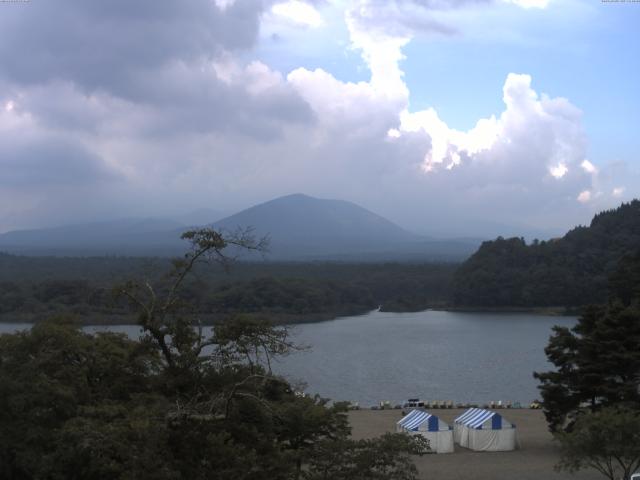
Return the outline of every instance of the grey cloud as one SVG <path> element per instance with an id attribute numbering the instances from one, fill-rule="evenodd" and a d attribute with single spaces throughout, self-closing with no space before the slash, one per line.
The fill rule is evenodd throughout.
<path id="1" fill-rule="evenodd" d="M 231 83 L 222 81 L 211 67 L 214 61 L 228 59 L 230 51 L 252 47 L 256 39 L 261 13 L 268 4 L 267 0 L 238 0 L 222 11 L 212 0 L 162 1 L 153 0 L 94 2 L 61 0 L 56 2 L 33 2 L 14 8 L 0 18 L 0 62 L 3 66 L 0 76 L 7 99 L 20 97 L 20 108 L 37 118 L 42 127 L 58 131 L 100 133 L 109 129 L 132 135 L 157 136 L 230 132 L 270 141 L 281 135 L 283 125 L 291 123 L 308 123 L 313 121 L 313 115 L 308 105 L 284 81 L 260 95 L 250 95 L 242 78 Z"/>
<path id="2" fill-rule="evenodd" d="M 310 107 L 291 86 L 282 81 L 254 95 L 247 91 L 247 85 L 250 80 L 245 72 L 240 73 L 240 78 L 229 83 L 221 80 L 210 70 L 180 64 L 168 66 L 152 77 L 148 75 L 139 75 L 132 83 L 135 90 L 137 102 L 147 106 L 152 110 L 153 114 L 142 128 L 144 134 L 153 136 L 189 133 L 207 133 L 213 131 L 232 132 L 266 140 L 271 140 L 279 137 L 284 126 L 288 124 L 308 124 L 313 122 L 314 116 Z"/>
<path id="3" fill-rule="evenodd" d="M 0 228 L 68 221 L 93 215 L 108 215 L 117 204 L 129 214 L 134 206 L 143 214 L 158 214 L 162 209 L 202 207 L 211 196 L 206 185 L 197 193 L 183 184 L 201 177 L 200 164 L 208 161 L 234 163 L 238 148 L 230 149 L 222 159 L 218 148 L 207 148 L 208 137 L 225 137 L 237 144 L 273 142 L 291 125 L 312 125 L 315 117 L 307 103 L 280 77 L 267 69 L 250 72 L 236 59 L 238 50 L 250 48 L 255 42 L 261 14 L 268 1 L 239 0 L 221 12 L 212 0 L 124 1 L 94 2 L 64 0 L 4 6 L 0 20 L 0 150 Z M 231 61 L 234 78 L 222 80 L 212 66 L 219 61 Z M 218 169 L 212 174 L 224 183 L 230 178 Z"/>
<path id="4" fill-rule="evenodd" d="M 398 115 L 404 106 L 362 84 L 344 84 L 326 75 L 297 75 L 308 84 L 308 95 L 301 99 L 300 88 L 269 71 L 248 71 L 236 55 L 230 78 L 212 68 L 211 60 L 226 60 L 219 53 L 251 47 L 256 38 L 262 2 L 240 0 L 221 13 L 211 0 L 159 0 L 84 2 L 42 0 L 17 7 L 0 20 L 0 60 L 5 83 L 0 88 L 0 103 L 15 99 L 15 109 L 5 112 L 8 132 L 17 132 L 15 125 L 28 124 L 29 135 L 0 137 L 0 197 L 45 198 L 29 214 L 29 222 L 68 222 L 123 210 L 125 215 L 161 215 L 179 208 L 221 207 L 231 210 L 293 191 L 356 201 L 411 228 L 424 224 L 423 231 L 455 231 L 461 234 L 483 233 L 468 226 L 475 220 L 489 217 L 502 223 L 534 222 L 537 215 L 562 225 L 590 207 L 576 203 L 575 197 L 589 182 L 574 171 L 560 182 L 547 177 L 548 160 L 553 154 L 553 125 L 530 122 L 512 135 L 515 146 L 497 145 L 490 158 L 462 156 L 460 168 L 425 173 L 420 169 L 433 140 L 424 132 L 409 132 L 394 140 L 386 136 L 388 129 L 398 127 Z M 423 29 L 448 34 L 454 30 L 433 20 L 429 12 L 486 3 L 482 1 L 400 1 L 371 3 L 383 9 L 387 4 L 401 10 L 400 14 L 381 12 L 370 20 L 387 34 L 393 22 L 412 32 Z M 15 226 L 25 216 L 20 209 L 0 208 L 0 224 Z M 576 132 L 563 127 L 559 139 L 578 145 L 583 141 Z M 128 174 L 120 178 L 102 159 Z M 611 180 L 608 190 L 619 185 Z"/>
<path id="5" fill-rule="evenodd" d="M 5 137 L 0 147 L 0 186 L 10 188 L 16 187 L 25 188 L 41 188 L 47 186 L 67 186 L 92 184 L 115 180 L 118 176 L 105 165 L 100 157 L 79 144 L 75 144 L 63 139 L 49 138 L 45 137 L 36 139 L 29 138 L 24 141 L 9 143 Z"/>
<path id="6" fill-rule="evenodd" d="M 0 24 L 3 39 L 0 43 L 0 62 L 3 66 L 2 74 L 8 78 L 24 83 L 41 83 L 56 79 L 70 80 L 88 90 L 102 89 L 126 96 L 130 76 L 136 72 L 155 69 L 174 59 L 191 60 L 202 56 L 209 57 L 217 55 L 221 49 L 231 50 L 251 47 L 256 39 L 263 6 L 260 0 L 239 0 L 222 12 L 212 0 L 167 1 L 145 0 L 111 0 L 107 2 L 98 2 L 78 0 L 58 0 L 54 2 L 31 2 L 11 9 L 3 8 Z"/>

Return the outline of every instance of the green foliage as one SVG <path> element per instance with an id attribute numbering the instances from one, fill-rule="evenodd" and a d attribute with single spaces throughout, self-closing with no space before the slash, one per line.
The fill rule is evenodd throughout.
<path id="1" fill-rule="evenodd" d="M 310 461 L 310 468 L 304 478 L 308 480 L 412 480 L 416 478 L 417 470 L 409 454 L 421 455 L 428 452 L 428 441 L 421 436 L 411 436 L 403 434 L 385 434 L 381 438 L 355 441 L 350 439 L 343 439 L 339 441 L 325 441 L 319 444 Z"/>
<path id="2" fill-rule="evenodd" d="M 552 430 L 571 429 L 576 418 L 586 411 L 596 411 L 605 406 L 621 405 L 640 409 L 640 309 L 640 261 L 632 262 L 627 258 L 622 261 L 618 270 L 612 275 L 611 298 L 606 305 L 588 307 L 573 329 L 556 326 L 545 351 L 550 362 L 557 368 L 553 371 L 533 374 L 541 383 L 540 387 L 546 417 Z"/>
<path id="3" fill-rule="evenodd" d="M 618 299 L 625 305 L 637 304 L 640 300 L 640 251 L 634 255 L 627 255 L 621 260 L 616 271 L 612 275 L 609 280 L 609 295 Z"/>
<path id="4" fill-rule="evenodd" d="M 75 434 L 79 417 L 93 423 L 102 421 L 106 427 L 112 428 L 112 421 L 123 420 L 131 415 L 133 405 L 152 397 L 152 389 L 149 380 L 151 374 L 157 370 L 159 360 L 156 353 L 145 345 L 133 342 L 120 335 L 108 333 L 91 336 L 80 332 L 72 324 L 58 320 L 35 325 L 30 332 L 0 336 L 0 452 L 0 472 L 4 467 L 4 478 L 51 478 L 46 476 L 61 454 L 60 449 L 73 447 L 65 439 Z M 60 478 L 74 478 L 73 469 L 65 472 Z M 81 442 L 72 448 L 81 448 Z"/>
<path id="5" fill-rule="evenodd" d="M 552 430 L 570 426 L 573 419 L 584 410 L 596 411 L 600 406 L 623 404 L 640 407 L 640 348 L 640 311 L 634 307 L 625 307 L 618 303 L 605 307 L 589 307 L 573 329 L 556 327 L 545 352 L 550 361 L 558 368 L 554 371 L 534 374 L 542 382 L 540 387 L 546 416 Z"/>
<path id="6" fill-rule="evenodd" d="M 215 232 L 199 231 L 185 235 L 193 246 L 157 287 L 149 283 L 128 282 L 117 289 L 131 303 L 145 336 L 138 342 L 117 334 L 84 334 L 74 323 L 61 318 L 36 324 L 30 331 L 0 337 L 0 477 L 21 480 L 95 479 L 102 480 L 153 479 L 284 480 L 305 477 L 318 479 L 327 454 L 337 472 L 356 472 L 360 476 L 335 478 L 392 478 L 414 480 L 416 471 L 408 455 L 416 450 L 413 442 L 389 436 L 378 441 L 352 442 L 349 437 L 345 405 L 297 395 L 285 380 L 274 375 L 270 368 L 271 357 L 286 354 L 296 347 L 289 342 L 286 328 L 274 328 L 266 321 L 239 316 L 218 325 L 210 336 L 205 336 L 181 290 L 198 260 L 208 258 L 224 263 L 228 260 L 219 250 L 228 243 L 249 248 L 256 246 L 251 240 L 216 237 Z M 342 460 L 333 454 L 344 445 L 346 457 Z"/>
<path id="7" fill-rule="evenodd" d="M 293 478 L 303 470 L 313 471 L 308 465 L 322 442 L 346 441 L 349 433 L 344 404 L 328 405 L 326 400 L 295 395 L 286 382 L 270 374 L 259 365 L 240 361 L 247 345 L 261 342 L 248 340 L 252 335 L 279 338 L 266 332 L 264 326 L 241 325 L 227 326 L 225 333 L 211 343 L 212 353 L 196 362 L 168 368 L 155 344 L 135 342 L 115 334 L 86 335 L 69 322 L 49 321 L 37 325 L 29 332 L 0 336 L 0 478 L 25 479 L 56 478 L 128 479 L 229 478 Z"/>
<path id="8" fill-rule="evenodd" d="M 591 468 L 595 469 L 611 480 L 628 480 L 633 473 L 640 469 L 640 412 L 636 410 L 613 408 L 605 408 L 595 413 L 583 414 L 577 419 L 571 432 L 556 434 L 556 438 L 560 441 L 562 453 L 561 460 L 557 468 L 571 472 L 576 472 L 585 468 Z"/>
<path id="9" fill-rule="evenodd" d="M 414 264 L 392 263 L 381 264 L 315 263 L 266 263 L 235 263 L 229 274 L 197 263 L 193 269 L 194 274 L 183 281 L 180 301 L 184 302 L 206 323 L 215 323 L 226 316 L 238 313 L 266 317 L 277 323 L 303 322 L 364 313 L 380 306 L 386 311 L 414 311 L 449 303 L 450 283 L 456 264 Z M 22 257 L 0 254 L 0 319 L 11 321 L 28 321 L 39 320 L 60 313 L 76 313 L 86 323 L 133 323 L 127 303 L 113 296 L 111 285 L 133 279 L 139 284 L 150 283 L 158 293 L 166 293 L 163 272 L 184 263 L 184 257 L 173 264 L 165 259 L 156 259 L 105 257 L 85 258 Z"/>
<path id="10" fill-rule="evenodd" d="M 483 243 L 479 250 L 460 267 L 454 278 L 454 302 L 458 305 L 490 307 L 504 306 L 515 307 L 530 307 L 559 306 L 574 307 L 607 301 L 607 280 L 622 258 L 636 252 L 640 243 L 640 201 L 635 200 L 616 209 L 596 214 L 589 227 L 577 227 L 560 239 L 538 242 L 527 245 L 522 238 L 502 239 Z"/>

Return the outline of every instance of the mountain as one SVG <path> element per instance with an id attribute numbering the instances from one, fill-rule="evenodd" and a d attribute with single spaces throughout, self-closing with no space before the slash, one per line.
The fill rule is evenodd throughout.
<path id="1" fill-rule="evenodd" d="M 270 237 L 270 248 L 266 258 L 270 260 L 292 260 L 297 261 L 320 260 L 355 261 L 421 261 L 425 260 L 458 261 L 468 257 L 479 246 L 479 241 L 471 239 L 449 240 L 438 240 L 409 232 L 383 217 L 353 203 L 341 200 L 320 199 L 300 194 L 295 194 L 278 198 L 252 207 L 207 225 L 230 233 L 239 228 L 253 227 L 256 237 Z M 35 230 L 15 231 L 0 235 L 0 251 L 30 255 L 83 256 L 96 255 L 163 256 L 181 254 L 186 246 L 179 235 L 191 226 L 173 220 L 149 219 L 129 219 Z M 257 261 L 262 256 L 248 256 Z M 207 213 L 199 212 L 199 216 Z"/>
<path id="2" fill-rule="evenodd" d="M 269 258 L 293 260 L 361 260 L 365 261 L 387 259 L 406 260 L 431 258 L 450 259 L 460 259 L 469 255 L 478 244 L 471 242 L 453 242 L 434 240 L 407 231 L 387 219 L 353 203 L 342 200 L 320 199 L 301 194 L 294 194 L 275 199 L 252 207 L 214 223 L 213 228 L 229 231 L 248 226 L 252 227 L 256 236 L 268 236 L 270 240 Z"/>
<path id="3" fill-rule="evenodd" d="M 375 250 L 393 245 L 415 241 L 421 237 L 408 232 L 390 221 L 355 204 L 347 201 L 319 199 L 300 194 L 294 194 L 275 199 L 252 207 L 214 223 L 213 228 L 229 231 L 248 226 L 252 227 L 258 236 L 269 235 L 272 253 L 278 256 L 285 253 L 324 254 L 328 253 L 341 254 L 365 250 Z"/>
<path id="4" fill-rule="evenodd" d="M 224 212 L 220 210 L 208 208 L 200 208 L 192 211 L 171 217 L 171 219 L 181 226 L 195 226 L 209 224 L 225 217 L 228 216 L 229 212 Z"/>
<path id="5" fill-rule="evenodd" d="M 477 252 L 462 264 L 455 275 L 454 284 L 454 302 L 461 306 L 501 307 L 531 307 L 558 306 L 573 307 L 606 301 L 609 276 L 617 269 L 627 256 L 636 254 L 640 248 L 640 201 L 634 200 L 619 207 L 596 214 L 589 226 L 580 226 L 570 231 L 562 238 L 528 244 L 521 238 L 499 239 L 483 243 Z"/>
<path id="6" fill-rule="evenodd" d="M 32 255 L 60 255 L 65 256 L 117 254 L 122 255 L 157 255 L 172 254 L 184 247 L 180 244 L 178 231 L 185 228 L 181 223 L 171 220 L 155 218 L 128 218 L 118 220 L 61 226 L 51 228 L 13 231 L 0 235 L 0 250 L 12 253 Z"/>

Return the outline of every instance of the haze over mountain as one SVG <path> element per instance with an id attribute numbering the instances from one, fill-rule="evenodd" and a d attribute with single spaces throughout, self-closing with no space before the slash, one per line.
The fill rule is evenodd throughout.
<path id="1" fill-rule="evenodd" d="M 464 258 L 472 253 L 479 242 L 469 241 L 434 240 L 408 231 L 385 218 L 351 202 L 331 199 L 320 199 L 301 194 L 294 194 L 275 199 L 252 207 L 215 223 L 215 228 L 231 231 L 243 226 L 252 225 L 257 236 L 268 235 L 270 240 L 269 257 L 275 259 L 356 259 L 360 260 L 391 259 L 437 258 L 450 260 Z"/>
<path id="2" fill-rule="evenodd" d="M 0 250 L 12 253 L 31 255 L 63 255 L 76 256 L 114 254 L 121 255 L 138 255 L 148 253 L 152 255 L 163 255 L 175 252 L 180 246 L 178 232 L 187 229 L 185 225 L 174 220 L 154 218 L 126 218 L 117 220 L 69 225 L 50 228 L 13 231 L 0 235 Z"/>
<path id="3" fill-rule="evenodd" d="M 474 251 L 480 241 L 472 240 L 437 240 L 415 234 L 364 208 L 348 201 L 319 199 L 298 193 L 278 198 L 249 208 L 211 224 L 215 228 L 231 232 L 239 228 L 252 227 L 256 236 L 270 237 L 270 248 L 266 258 L 276 260 L 360 260 L 423 259 L 462 260 Z M 15 231 L 0 235 L 0 249 L 12 253 L 47 255 L 172 255 L 181 253 L 186 245 L 178 239 L 181 233 L 189 227 L 178 222 L 160 219 L 125 219 L 116 221 L 66 226 L 46 229 Z"/>

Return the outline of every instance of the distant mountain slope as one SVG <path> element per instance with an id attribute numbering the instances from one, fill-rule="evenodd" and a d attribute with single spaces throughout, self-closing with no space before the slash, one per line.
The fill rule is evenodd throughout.
<path id="1" fill-rule="evenodd" d="M 257 235 L 269 235 L 273 252 L 278 254 L 292 251 L 310 253 L 346 253 L 356 250 L 370 250 L 420 240 L 419 236 L 408 232 L 390 221 L 359 206 L 348 201 L 319 199 L 300 194 L 295 194 L 282 197 L 257 205 L 214 223 L 215 228 L 229 230 L 249 226 L 253 227 Z"/>
<path id="2" fill-rule="evenodd" d="M 239 228 L 253 227 L 256 236 L 270 236 L 270 249 L 267 255 L 268 260 L 292 260 L 297 261 L 320 260 L 355 261 L 460 261 L 468 257 L 480 244 L 476 240 L 436 240 L 409 232 L 383 217 L 353 203 L 345 201 L 319 199 L 300 194 L 282 197 L 257 205 L 211 224 L 214 228 L 231 232 Z M 126 219 L 116 221 L 34 230 L 15 231 L 0 235 L 0 251 L 30 255 L 77 256 L 114 255 L 143 256 L 170 256 L 182 254 L 187 245 L 180 238 L 181 233 L 190 227 L 172 221 L 156 219 Z M 257 256 L 247 256 L 257 260 Z"/>
<path id="3" fill-rule="evenodd" d="M 174 253 L 183 247 L 180 243 L 178 231 L 185 228 L 181 223 L 171 220 L 152 218 L 129 218 L 119 220 L 62 226 L 51 228 L 13 231 L 0 235 L 0 250 L 15 253 L 45 255 L 94 255 L 115 254 L 130 255 Z"/>
<path id="4" fill-rule="evenodd" d="M 232 231 L 240 227 L 252 226 L 257 236 L 269 235 L 270 245 L 268 258 L 276 260 L 312 260 L 377 261 L 397 260 L 404 261 L 436 260 L 459 261 L 469 256 L 480 242 L 461 240 L 435 240 L 409 232 L 385 218 L 351 202 L 340 200 L 320 199 L 301 194 L 293 194 L 272 200 L 245 210 L 213 224 L 214 228 Z"/>
<path id="5" fill-rule="evenodd" d="M 637 252 L 640 248 L 640 201 L 634 200 L 613 210 L 605 211 L 596 215 L 588 227 L 581 226 L 570 231 L 563 238 L 528 245 L 520 238 L 502 239 L 483 243 L 478 251 L 459 268 L 454 281 L 454 301 L 459 305 L 494 307 L 501 306 L 578 306 L 606 301 L 608 276 L 613 272 L 623 257 Z"/>

